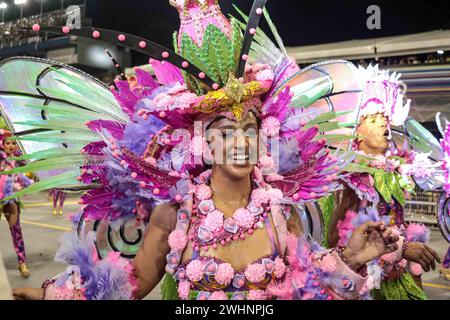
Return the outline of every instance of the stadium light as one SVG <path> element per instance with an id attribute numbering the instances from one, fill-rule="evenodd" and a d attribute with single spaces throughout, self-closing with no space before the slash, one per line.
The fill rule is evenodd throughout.
<path id="1" fill-rule="evenodd" d="M 29 0 L 14 0 L 14 4 L 20 6 L 20 19 L 24 18 L 23 17 L 23 7 L 27 2 Z"/>
<path id="2" fill-rule="evenodd" d="M 7 3 L 3 2 L 1 3 L 0 4 L 0 9 L 2 12 L 2 22 L 1 20 L 2 24 L 4 22 L 5 14 L 5 10 L 7 9 L 8 5 Z"/>

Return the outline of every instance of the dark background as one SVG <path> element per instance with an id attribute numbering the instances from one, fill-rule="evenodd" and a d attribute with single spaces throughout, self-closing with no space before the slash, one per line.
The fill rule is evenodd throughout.
<path id="1" fill-rule="evenodd" d="M 292 46 L 314 44 L 339 41 L 360 38 L 369 38 L 429 31 L 439 29 L 450 29 L 450 0 L 424 0 L 418 1 L 376 0 L 268 0 L 267 7 L 287 46 Z M 169 0 L 87 0 L 88 6 L 88 15 L 92 18 L 95 26 L 119 30 L 146 37 L 166 45 L 170 45 L 172 32 L 178 29 L 178 15 L 175 9 L 168 4 Z M 382 30 L 368 30 L 366 26 L 367 16 L 366 12 L 367 6 L 377 4 L 381 9 Z M 252 0 L 219 0 L 225 14 L 236 13 L 232 7 L 233 2 L 245 12 L 250 11 Z M 40 0 L 30 0 L 24 8 L 24 15 L 39 14 Z M 19 9 L 12 4 L 14 0 L 6 0 L 10 5 L 6 12 L 6 20 L 19 17 Z M 45 11 L 61 8 L 61 0 L 44 0 Z M 84 3 L 82 1 L 75 1 L 65 0 L 64 5 Z"/>
<path id="2" fill-rule="evenodd" d="M 363 39 L 422 32 L 440 29 L 450 29 L 450 0 L 423 0 L 419 1 L 377 0 L 269 0 L 267 4 L 271 16 L 284 40 L 286 46 L 294 46 L 315 44 L 348 40 L 353 39 Z M 179 23 L 177 11 L 169 5 L 168 0 L 87 0 L 87 16 L 92 18 L 94 26 L 118 30 L 147 38 L 167 46 L 172 47 L 172 32 L 178 29 Z M 369 16 L 366 12 L 368 5 L 377 4 L 381 9 L 381 30 L 369 30 L 366 26 L 366 21 Z M 236 14 L 232 6 L 233 2 L 245 12 L 250 10 L 253 0 L 219 0 L 225 14 Z M 40 0 L 30 0 L 24 8 L 24 15 L 39 14 Z M 6 20 L 19 18 L 19 9 L 12 4 L 14 0 L 6 0 L 10 5 L 6 13 Z M 44 7 L 46 11 L 61 8 L 61 0 L 44 0 Z M 75 1 L 65 0 L 64 5 L 84 3 L 82 0 Z M 144 58 L 137 55 L 135 63 L 144 62 Z"/>

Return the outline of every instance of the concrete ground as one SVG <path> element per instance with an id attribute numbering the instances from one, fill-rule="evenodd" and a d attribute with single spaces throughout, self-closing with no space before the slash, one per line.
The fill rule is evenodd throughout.
<path id="1" fill-rule="evenodd" d="M 32 276 L 28 279 L 24 279 L 20 277 L 17 267 L 17 259 L 14 251 L 12 247 L 11 239 L 7 223 L 3 217 L 0 223 L 0 249 L 3 255 L 5 265 L 8 275 L 12 287 L 40 287 L 44 280 L 57 274 L 65 269 L 65 265 L 54 261 L 54 255 L 58 247 L 58 239 L 65 232 L 70 230 L 71 226 L 69 221 L 62 217 L 54 217 L 52 214 L 52 205 L 48 198 L 46 193 L 41 193 L 24 199 L 25 208 L 21 216 L 22 226 L 24 234 L 28 265 Z M 423 278 L 424 288 L 430 299 L 450 300 L 450 282 L 440 278 L 438 271 L 433 271 L 426 274 Z M 432 229 L 430 246 L 436 250 L 442 258 L 448 249 L 448 244 L 443 238 L 438 229 Z M 65 213 L 76 212 L 78 207 L 78 198 L 67 198 L 65 208 Z M 155 300 L 160 298 L 159 285 L 153 292 L 148 295 L 147 300 Z"/>

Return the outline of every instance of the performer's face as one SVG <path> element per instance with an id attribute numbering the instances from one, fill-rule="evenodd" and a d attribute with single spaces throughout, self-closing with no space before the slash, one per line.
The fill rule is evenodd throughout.
<path id="1" fill-rule="evenodd" d="M 237 122 L 226 118 L 220 118 L 211 124 L 207 133 L 208 140 L 213 157 L 213 166 L 219 167 L 225 173 L 235 178 L 242 178 L 251 174 L 258 158 L 258 124 L 256 116 L 250 111 L 242 120 Z"/>
<path id="2" fill-rule="evenodd" d="M 12 140 L 5 140 L 3 144 L 3 147 L 5 152 L 8 156 L 13 155 L 17 148 L 17 142 Z"/>
<path id="3" fill-rule="evenodd" d="M 359 149 L 365 152 L 373 155 L 384 154 L 388 150 L 390 137 L 390 131 L 389 124 L 387 119 L 383 114 L 379 114 L 368 116 L 361 121 L 357 129 L 357 134 L 361 137 L 359 145 Z"/>

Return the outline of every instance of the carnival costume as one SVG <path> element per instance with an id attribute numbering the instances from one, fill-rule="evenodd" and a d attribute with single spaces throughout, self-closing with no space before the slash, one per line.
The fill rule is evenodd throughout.
<path id="1" fill-rule="evenodd" d="M 45 114 L 45 118 L 19 124 L 36 129 L 20 135 L 19 140 L 53 143 L 54 147 L 26 155 L 33 162 L 21 170 L 34 171 L 65 170 L 56 174 L 50 174 L 21 194 L 69 185 L 90 189 L 80 198 L 83 206 L 79 231 L 90 221 L 106 221 L 115 230 L 131 221 L 137 221 L 136 229 L 144 227 L 156 205 L 168 203 L 178 207 L 176 229 L 170 234 L 163 296 L 167 298 L 210 300 L 307 299 L 367 299 L 374 279 L 350 269 L 341 257 L 340 250 L 325 250 L 307 237 L 297 238 L 287 233 L 287 221 L 292 213 L 291 206 L 299 206 L 330 194 L 339 188 L 340 173 L 348 163 L 344 152 L 333 153 L 327 148 L 333 141 L 348 138 L 344 135 L 325 134 L 346 126 L 332 119 L 341 117 L 344 106 L 358 106 L 364 86 L 355 67 L 346 61 L 323 62 L 301 70 L 287 55 L 280 38 L 264 7 L 266 1 L 256 0 L 248 17 L 241 13 L 244 23 L 235 18 L 227 21 L 215 0 L 171 0 L 181 15 L 180 31 L 174 38 L 174 52 L 148 40 L 107 30 L 32 27 L 35 31 L 64 33 L 111 41 L 150 55 L 156 78 L 136 68 L 136 77 L 128 81 L 117 81 L 111 93 L 98 81 L 70 67 L 44 60 L 21 58 L 7 61 L 0 69 L 5 74 L 22 72 L 25 79 L 38 79 L 38 84 L 21 85 L 21 91 L 28 90 L 36 100 L 21 104 Z M 215 206 L 209 184 L 211 173 L 207 165 L 210 151 L 203 132 L 218 116 L 240 121 L 249 111 L 258 117 L 264 147 L 252 176 L 253 188 L 249 204 L 227 219 Z M 56 258 L 71 265 L 66 272 L 44 284 L 46 299 L 133 299 L 136 282 L 131 263 L 123 257 L 133 256 L 116 250 L 105 252 L 98 250 L 94 233 L 66 235 Z M 266 230 L 272 252 L 237 271 L 227 262 L 208 255 L 210 251 L 251 237 L 261 230 Z M 257 27 L 263 14 L 277 40 L 277 46 Z M 269 151 L 274 144 L 279 144 L 280 152 L 279 167 Z M 183 260 L 183 253 L 192 252 L 188 260 Z M 14 84 L 8 83 L 8 90 L 14 91 Z M 200 127 L 193 125 L 197 121 L 203 121 Z"/>
<path id="2" fill-rule="evenodd" d="M 416 179 L 416 181 L 421 188 L 427 191 L 436 191 L 441 192 L 438 202 L 438 224 L 442 234 L 446 241 L 450 243 L 450 122 L 440 112 L 436 116 L 436 124 L 443 138 L 439 141 L 421 125 L 413 120 L 407 123 L 407 128 L 412 139 L 413 147 L 429 155 L 429 159 L 433 163 L 434 173 L 429 179 Z M 444 257 L 440 273 L 445 279 L 450 280 L 450 248 Z"/>
<path id="3" fill-rule="evenodd" d="M 357 155 L 354 161 L 350 166 L 355 172 L 344 176 L 342 180 L 351 192 L 356 193 L 358 204 L 354 210 L 347 210 L 345 218 L 337 223 L 339 238 L 338 246 L 345 246 L 354 229 L 361 224 L 366 222 L 383 220 L 387 223 L 396 227 L 397 232 L 403 236 L 403 244 L 404 250 L 409 242 L 428 243 L 430 231 L 423 225 L 414 223 L 406 224 L 404 218 L 403 208 L 410 193 L 414 191 L 414 180 L 419 181 L 434 179 L 437 174 L 436 169 L 438 165 L 433 164 L 429 157 L 429 151 L 407 142 L 415 138 L 411 136 L 401 145 L 391 142 L 391 147 L 384 156 L 371 156 L 359 151 L 357 142 L 353 146 Z M 404 104 L 404 98 L 400 91 L 400 75 L 379 70 L 377 66 L 370 66 L 366 69 L 359 67 L 366 80 L 363 101 L 358 116 L 358 123 L 368 116 L 381 114 L 387 119 L 390 131 L 392 136 L 392 126 L 406 126 L 406 129 L 421 126 L 408 116 L 410 100 Z M 378 298 L 391 300 L 426 299 L 426 295 L 411 276 L 420 277 L 423 271 L 421 266 L 417 263 L 407 261 L 400 255 L 387 254 L 369 266 L 369 273 L 373 274 L 376 279 L 374 294 Z M 421 145 L 425 141 L 421 138 Z"/>
<path id="4" fill-rule="evenodd" d="M 20 224 L 20 210 L 21 206 L 20 201 L 17 197 L 13 199 L 1 202 L 1 210 L 3 211 L 4 205 L 8 204 L 17 206 L 18 214 L 16 222 L 13 226 L 10 226 L 10 230 L 14 248 L 18 259 L 20 272 L 25 277 L 29 277 L 29 272 L 26 265 L 26 258 L 25 249 L 21 225 Z M 2 174 L 0 177 L 0 195 L 2 199 L 12 196 L 13 194 L 30 185 L 33 182 L 25 175 L 21 173 L 17 174 L 12 174 L 8 175 Z M 5 139 L 11 137 L 11 133 L 4 129 L 0 129 L 0 171 L 4 172 L 15 168 L 22 164 L 14 158 L 20 156 L 19 152 L 9 157 L 4 151 L 3 146 Z M 8 213 L 3 212 L 4 216 Z M 2 212 L 0 211 L 0 218 Z"/>

